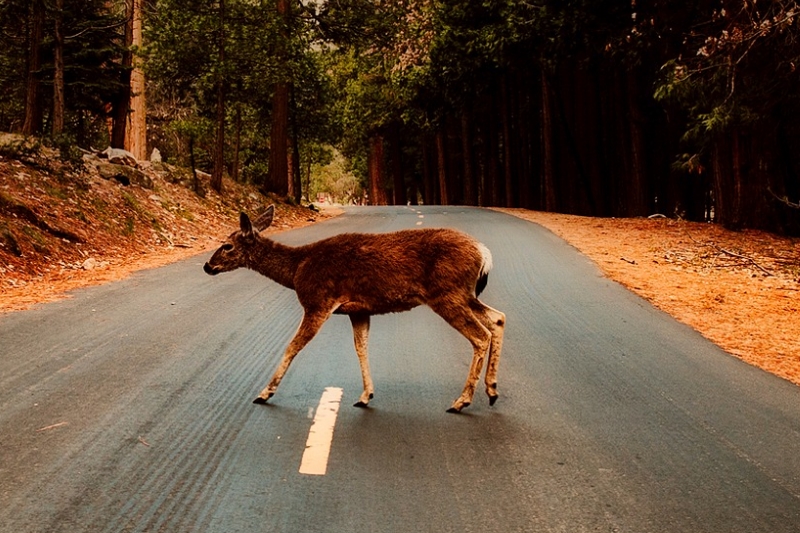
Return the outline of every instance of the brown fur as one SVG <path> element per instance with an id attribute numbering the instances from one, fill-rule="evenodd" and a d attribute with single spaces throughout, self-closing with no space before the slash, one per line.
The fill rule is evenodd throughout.
<path id="1" fill-rule="evenodd" d="M 484 254 L 479 243 L 467 235 L 452 229 L 428 229 L 408 230 L 385 234 L 343 234 L 298 247 L 285 246 L 257 233 L 270 225 L 274 211 L 271 206 L 253 225 L 244 213 L 240 218 L 240 230 L 233 233 L 204 266 L 204 270 L 211 275 L 243 267 L 252 269 L 295 291 L 304 311 L 304 317 L 274 376 L 255 401 L 263 404 L 273 395 L 295 355 L 311 340 L 331 314 L 348 314 L 352 321 L 356 350 L 361 367 L 364 389 L 357 406 L 366 406 L 374 391 L 366 356 L 370 315 L 405 311 L 423 304 L 427 305 L 467 338 L 473 346 L 473 359 L 466 386 L 449 411 L 457 412 L 471 403 L 487 351 L 489 355 L 485 380 L 491 405 L 497 400 L 496 375 L 502 344 L 505 315 L 478 300 L 476 290 L 479 278 L 487 275 Z"/>

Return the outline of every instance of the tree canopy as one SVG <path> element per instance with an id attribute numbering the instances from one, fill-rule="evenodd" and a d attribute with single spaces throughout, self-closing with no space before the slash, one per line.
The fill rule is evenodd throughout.
<path id="1" fill-rule="evenodd" d="M 49 135 L 63 106 L 63 134 L 84 146 L 101 146 L 111 140 L 107 122 L 120 112 L 132 53 L 141 60 L 146 75 L 148 148 L 157 147 L 168 161 L 192 163 L 220 178 L 223 172 L 276 193 L 311 200 L 311 172 L 320 172 L 335 152 L 337 187 L 357 190 L 340 176 L 343 168 L 360 181 L 370 203 L 451 203 L 521 207 L 599 216 L 647 216 L 655 213 L 794 234 L 800 233 L 800 132 L 798 117 L 800 8 L 796 1 L 706 0 L 695 2 L 580 0 L 399 0 L 220 0 L 213 2 L 162 0 L 7 0 L 0 4 L 0 84 L 0 128 Z M 143 11 L 144 45 L 132 46 L 124 30 L 133 3 Z M 64 106 L 58 104 L 58 87 L 63 77 Z"/>

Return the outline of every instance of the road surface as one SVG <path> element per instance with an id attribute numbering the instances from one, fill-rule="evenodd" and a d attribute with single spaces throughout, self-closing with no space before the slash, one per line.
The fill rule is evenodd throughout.
<path id="1" fill-rule="evenodd" d="M 99 287 L 78 291 L 68 300 L 0 317 L 0 532 L 51 532 L 458 532 L 654 532 L 775 533 L 800 531 L 800 388 L 740 362 L 600 274 L 589 260 L 542 227 L 495 212 L 456 207 L 353 208 L 340 218 L 277 236 L 283 243 L 298 244 L 345 231 L 389 231 L 403 228 L 449 226 L 468 231 L 491 248 L 495 266 L 482 300 L 508 314 L 505 345 L 499 373 L 500 400 L 491 408 L 480 387 L 472 406 L 459 415 L 444 412 L 461 391 L 472 353 L 468 343 L 427 308 L 372 319 L 370 353 L 376 393 L 369 409 L 353 408 L 362 388 L 348 318 L 335 315 L 295 361 L 269 406 L 252 405 L 301 319 L 301 309 L 292 292 L 247 270 L 210 277 L 202 272 L 205 255 Z M 323 476 L 299 472 L 313 420 L 330 409 L 319 404 L 327 388 L 343 396 L 336 416 L 326 419 L 333 430 Z"/>

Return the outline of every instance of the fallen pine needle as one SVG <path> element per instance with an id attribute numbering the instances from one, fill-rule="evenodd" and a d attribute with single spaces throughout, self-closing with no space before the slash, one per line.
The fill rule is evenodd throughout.
<path id="1" fill-rule="evenodd" d="M 60 422 L 55 424 L 43 427 L 36 430 L 36 432 L 41 432 L 49 430 L 68 425 L 68 422 L 64 421 L 65 422 Z"/>
<path id="2" fill-rule="evenodd" d="M 138 437 L 139 442 L 140 442 L 147 447 L 148 447 L 151 445 L 141 436 Z"/>

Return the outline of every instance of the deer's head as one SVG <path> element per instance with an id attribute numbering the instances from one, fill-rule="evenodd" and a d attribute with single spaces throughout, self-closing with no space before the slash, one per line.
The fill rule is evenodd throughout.
<path id="1" fill-rule="evenodd" d="M 231 271 L 246 266 L 248 256 L 258 237 L 258 232 L 262 231 L 271 225 L 274 214 L 274 206 L 270 205 L 253 223 L 245 213 L 240 213 L 240 229 L 230 235 L 222 245 L 215 252 L 203 268 L 206 273 L 210 275 Z"/>

